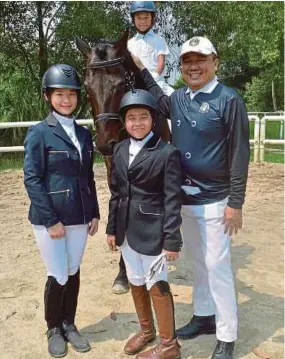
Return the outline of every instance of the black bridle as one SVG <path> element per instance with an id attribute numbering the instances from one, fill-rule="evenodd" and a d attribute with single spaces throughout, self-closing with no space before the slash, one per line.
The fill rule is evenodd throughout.
<path id="1" fill-rule="evenodd" d="M 93 63 L 86 66 L 85 69 L 94 69 L 103 67 L 107 67 L 116 66 L 124 63 L 125 59 L 125 57 L 120 57 L 115 59 L 102 61 L 93 62 Z M 134 74 L 133 72 L 129 70 L 125 70 L 125 79 L 126 89 L 129 90 L 134 90 L 135 79 Z M 101 113 L 103 114 L 96 115 L 95 125 L 98 121 L 113 119 L 114 120 L 118 120 L 122 122 L 119 114 L 115 113 Z"/>
<path id="2" fill-rule="evenodd" d="M 125 58 L 124 57 L 120 57 L 115 59 L 109 60 L 93 62 L 92 64 L 86 66 L 85 69 L 97 68 L 104 67 L 117 66 L 115 65 L 122 64 L 125 60 Z"/>
<path id="3" fill-rule="evenodd" d="M 125 62 L 125 57 L 120 57 L 115 59 L 102 61 L 92 62 L 94 63 L 90 64 L 85 67 L 86 70 L 91 69 L 93 69 L 105 67 L 110 67 L 114 66 L 121 65 Z M 124 125 L 124 123 L 121 117 L 118 113 L 105 113 L 97 114 L 94 122 L 95 126 L 97 122 L 102 121 L 114 120 L 119 121 Z M 130 70 L 126 70 L 125 68 L 125 83 L 126 89 L 127 91 L 131 90 L 134 91 L 135 78 L 134 73 Z M 94 147 L 95 151 L 100 153 L 101 152 L 96 149 L 96 145 Z M 96 144 L 96 134 L 94 137 L 95 143 Z"/>

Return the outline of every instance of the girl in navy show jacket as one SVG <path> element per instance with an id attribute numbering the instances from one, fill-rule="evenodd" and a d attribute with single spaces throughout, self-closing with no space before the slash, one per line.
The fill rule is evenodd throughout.
<path id="1" fill-rule="evenodd" d="M 79 78 L 75 69 L 69 65 L 58 64 L 50 67 L 43 76 L 42 83 L 42 91 L 50 109 L 49 116 L 35 126 L 30 127 L 25 140 L 24 183 L 31 202 L 29 213 L 29 219 L 32 225 L 37 245 L 44 262 L 48 276 L 44 292 L 45 318 L 47 324 L 48 350 L 51 356 L 58 358 L 66 355 L 67 351 L 66 341 L 69 341 L 76 351 L 85 352 L 91 349 L 89 342 L 80 335 L 74 323 L 80 284 L 80 265 L 83 255 L 88 235 L 93 235 L 98 231 L 99 211 L 93 169 L 93 146 L 90 132 L 76 123 L 74 119 L 74 113 L 77 107 L 81 87 Z"/>

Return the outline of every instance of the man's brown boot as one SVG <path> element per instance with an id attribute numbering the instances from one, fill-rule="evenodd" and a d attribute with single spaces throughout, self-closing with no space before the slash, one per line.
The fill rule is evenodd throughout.
<path id="1" fill-rule="evenodd" d="M 173 298 L 171 293 L 170 288 L 168 283 L 164 281 L 158 281 L 150 290 L 150 294 L 152 299 L 155 312 L 161 340 L 159 344 L 155 347 L 137 355 L 136 359 L 177 359 L 181 358 L 181 352 L 180 345 L 177 340 L 175 330 L 174 309 Z"/>
<path id="2" fill-rule="evenodd" d="M 152 341 L 156 338 L 156 334 L 154 325 L 153 320 L 150 297 L 149 293 L 145 286 L 135 286 L 130 284 L 133 298 L 136 310 L 141 328 L 138 333 L 129 339 L 124 348 L 124 352 L 129 355 L 133 355 L 138 353 L 146 347 L 148 343 Z"/>

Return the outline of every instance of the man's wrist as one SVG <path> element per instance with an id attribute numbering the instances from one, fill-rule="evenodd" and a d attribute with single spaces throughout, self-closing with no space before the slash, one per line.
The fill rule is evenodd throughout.
<path id="1" fill-rule="evenodd" d="M 229 201 L 228 200 L 227 206 L 234 209 L 242 209 L 242 206 L 244 205 L 236 203 Z"/>

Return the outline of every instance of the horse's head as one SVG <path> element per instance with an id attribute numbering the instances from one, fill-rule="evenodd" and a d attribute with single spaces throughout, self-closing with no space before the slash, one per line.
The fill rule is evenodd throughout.
<path id="1" fill-rule="evenodd" d="M 92 48 L 84 41 L 77 37 L 75 38 L 77 47 L 86 59 L 86 70 L 84 84 L 86 88 L 92 109 L 92 114 L 95 122 L 96 132 L 96 145 L 98 150 L 105 156 L 112 155 L 113 145 L 125 137 L 124 125 L 121 121 L 118 113 L 120 101 L 126 90 L 127 83 L 124 63 L 129 55 L 127 48 L 127 44 L 129 31 L 125 31 L 120 40 L 114 43 L 106 42 L 102 42 L 98 43 Z"/>

